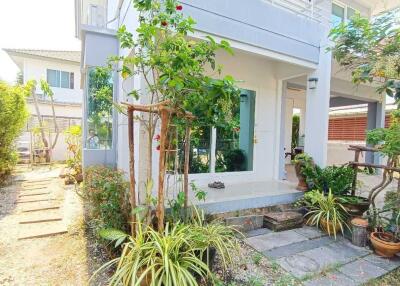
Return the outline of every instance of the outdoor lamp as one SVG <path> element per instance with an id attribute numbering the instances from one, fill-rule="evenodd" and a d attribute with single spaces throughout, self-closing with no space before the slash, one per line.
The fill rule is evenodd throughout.
<path id="1" fill-rule="evenodd" d="M 316 89 L 318 80 L 318 78 L 313 77 L 308 79 L 309 85 L 309 89 Z"/>

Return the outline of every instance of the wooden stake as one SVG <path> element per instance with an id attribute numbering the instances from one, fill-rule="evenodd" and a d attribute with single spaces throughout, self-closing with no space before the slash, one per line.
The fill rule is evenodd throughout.
<path id="1" fill-rule="evenodd" d="M 189 166 L 190 138 L 190 130 L 191 130 L 190 126 L 187 126 L 185 132 L 185 137 L 184 156 L 184 196 L 185 194 L 184 206 L 185 212 L 187 212 L 188 202 L 188 193 L 189 183 L 188 176 L 189 170 Z"/>
<path id="2" fill-rule="evenodd" d="M 134 148 L 134 120 L 133 116 L 134 114 L 134 110 L 132 109 L 128 109 L 128 134 L 129 142 L 130 174 L 130 200 L 132 212 L 131 215 L 131 232 L 132 236 L 135 236 L 136 224 L 136 215 L 133 213 L 136 207 L 136 203 L 135 180 L 135 171 Z"/>
<path id="3" fill-rule="evenodd" d="M 159 170 L 158 187 L 158 201 L 157 208 L 156 212 L 158 221 L 158 231 L 163 233 L 164 227 L 164 211 L 165 213 L 164 204 L 164 189 L 165 167 L 165 155 L 167 130 L 168 126 L 169 116 L 169 111 L 166 109 L 160 109 L 161 117 L 160 147 Z"/>

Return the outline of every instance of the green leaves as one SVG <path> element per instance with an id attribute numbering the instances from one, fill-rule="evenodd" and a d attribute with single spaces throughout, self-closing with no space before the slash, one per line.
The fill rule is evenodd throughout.
<path id="1" fill-rule="evenodd" d="M 99 234 L 100 237 L 106 240 L 113 241 L 115 241 L 115 246 L 116 248 L 122 244 L 129 236 L 129 235 L 122 231 L 115 229 L 101 229 L 98 234 Z"/>
<path id="2" fill-rule="evenodd" d="M 332 52 L 334 59 L 343 67 L 352 71 L 352 80 L 354 84 L 369 83 L 376 81 L 380 86 L 376 89 L 380 93 L 385 93 L 399 102 L 400 98 L 400 89 L 395 87 L 400 81 L 400 29 L 396 22 L 400 12 L 399 8 L 374 18 L 370 21 L 357 14 L 348 23 L 343 23 L 331 30 L 330 37 L 334 42 L 334 47 L 327 49 Z"/>
<path id="3" fill-rule="evenodd" d="M 125 25 L 121 25 L 123 26 L 120 26 L 117 32 L 117 38 L 119 39 L 121 48 L 132 48 L 134 45 L 133 37 L 132 33 L 128 32 Z"/>

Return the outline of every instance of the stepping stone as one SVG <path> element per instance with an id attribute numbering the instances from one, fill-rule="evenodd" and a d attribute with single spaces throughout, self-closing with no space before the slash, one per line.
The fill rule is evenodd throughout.
<path id="1" fill-rule="evenodd" d="M 51 193 L 49 192 L 33 192 L 31 193 L 27 193 L 21 194 L 20 193 L 19 198 L 25 197 L 29 197 L 43 195 L 47 195 Z"/>
<path id="2" fill-rule="evenodd" d="M 32 220 L 33 219 L 23 220 L 18 223 L 20 224 L 26 224 L 37 223 L 50 222 L 57 221 L 61 221 L 62 219 L 61 217 L 58 217 L 54 218 L 47 218 Z"/>
<path id="3" fill-rule="evenodd" d="M 333 273 L 329 273 L 326 275 L 321 277 L 317 277 L 307 281 L 303 282 L 303 285 L 308 286 L 355 286 L 359 284 L 355 282 L 355 281 L 343 274 L 339 272 L 331 272 Z"/>
<path id="4" fill-rule="evenodd" d="M 309 250 L 323 246 L 327 245 L 333 242 L 331 238 L 325 236 L 320 238 L 310 240 L 302 241 L 295 243 L 294 243 L 280 247 L 265 251 L 263 253 L 265 256 L 277 259 L 284 257 L 289 256 Z"/>
<path id="5" fill-rule="evenodd" d="M 43 185 L 41 186 L 35 186 L 23 187 L 25 188 L 20 191 L 28 191 L 35 190 L 44 189 L 48 188 L 48 185 Z"/>
<path id="6" fill-rule="evenodd" d="M 67 229 L 64 227 L 60 227 L 59 229 L 47 230 L 39 231 L 35 233 L 24 235 L 20 235 L 22 236 L 18 237 L 18 240 L 31 239 L 36 238 L 40 238 L 53 236 L 67 233 Z"/>
<path id="7" fill-rule="evenodd" d="M 247 232 L 244 234 L 247 238 L 266 234 L 273 232 L 270 229 L 266 228 L 260 228 L 258 229 L 252 230 Z"/>
<path id="8" fill-rule="evenodd" d="M 324 269 L 332 267 L 336 267 L 354 260 L 365 255 L 365 252 L 357 250 L 343 243 L 341 243 L 332 239 L 333 242 L 324 246 L 304 251 L 291 256 L 283 257 L 276 261 L 287 271 L 298 278 L 302 278 L 305 276 L 318 274 Z"/>
<path id="9" fill-rule="evenodd" d="M 50 205 L 46 205 L 48 206 L 39 206 L 35 207 L 27 208 L 21 211 L 24 213 L 33 212 L 34 212 L 50 210 L 60 209 L 60 206 Z"/>
<path id="10" fill-rule="evenodd" d="M 288 211 L 284 212 L 271 212 L 264 215 L 264 226 L 269 228 L 273 230 L 274 231 L 280 231 L 303 227 L 302 226 L 303 222 L 303 216 L 299 213 L 291 211 Z"/>
<path id="11" fill-rule="evenodd" d="M 400 267 L 400 257 L 396 256 L 392 258 L 391 259 L 382 257 L 374 254 L 370 254 L 370 255 L 364 257 L 363 259 L 387 271 L 391 271 L 399 267 Z"/>
<path id="12" fill-rule="evenodd" d="M 54 199 L 48 198 L 31 198 L 27 197 L 29 198 L 23 198 L 25 199 L 16 201 L 17 204 L 26 203 L 44 202 L 47 202 L 52 200 Z"/>
<path id="13" fill-rule="evenodd" d="M 387 271 L 365 260 L 357 260 L 355 261 L 347 264 L 338 269 L 340 270 L 339 271 L 359 284 L 364 283 L 371 279 L 380 277 L 380 276 L 384 275 Z"/>
<path id="14" fill-rule="evenodd" d="M 256 236 L 245 239 L 245 242 L 260 252 L 287 245 L 298 242 L 303 241 L 308 239 L 292 230 L 288 231 L 278 232 L 273 232 L 263 235 Z"/>
<path id="15" fill-rule="evenodd" d="M 308 238 L 309 239 L 314 239 L 322 237 L 327 236 L 327 234 L 321 230 L 315 227 L 305 225 L 301 228 L 294 229 L 294 231 Z"/>

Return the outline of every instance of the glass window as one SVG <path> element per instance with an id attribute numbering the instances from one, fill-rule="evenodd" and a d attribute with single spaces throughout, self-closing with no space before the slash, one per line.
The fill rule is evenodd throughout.
<path id="1" fill-rule="evenodd" d="M 61 71 L 61 88 L 70 88 L 70 82 L 69 84 L 70 77 L 69 72 Z"/>
<path id="2" fill-rule="evenodd" d="M 60 87 L 60 71 L 57 70 L 47 69 L 47 80 L 48 84 L 52 87 Z"/>
<path id="3" fill-rule="evenodd" d="M 334 3 L 332 5 L 332 14 L 331 19 L 333 27 L 335 27 L 337 26 L 344 21 L 345 8 Z"/>
<path id="4" fill-rule="evenodd" d="M 189 173 L 210 173 L 211 153 L 211 127 L 207 126 L 203 127 L 196 127 L 191 130 L 190 151 L 190 160 Z"/>
<path id="5" fill-rule="evenodd" d="M 217 128 L 216 149 L 216 163 L 215 168 L 216 172 L 249 171 L 253 170 L 253 149 L 254 127 L 255 101 L 255 92 L 247 90 L 242 90 L 241 95 L 236 100 L 233 107 L 233 117 L 230 121 L 229 126 L 222 128 Z"/>
<path id="6" fill-rule="evenodd" d="M 355 15 L 356 11 L 356 10 L 350 7 L 347 7 L 347 19 L 349 20 Z"/>
<path id="7" fill-rule="evenodd" d="M 90 68 L 88 75 L 88 87 L 87 98 L 88 106 L 86 111 L 87 113 L 87 131 L 85 143 L 85 147 L 88 149 L 110 149 L 112 146 L 112 124 L 113 88 L 112 73 L 103 69 L 95 68 Z"/>

